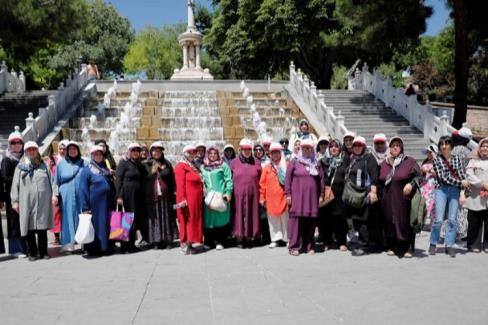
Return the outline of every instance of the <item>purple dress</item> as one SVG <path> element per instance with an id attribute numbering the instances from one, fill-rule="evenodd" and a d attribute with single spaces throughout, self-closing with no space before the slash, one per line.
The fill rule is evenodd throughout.
<path id="1" fill-rule="evenodd" d="M 323 194 L 324 184 L 323 174 L 318 165 L 319 171 L 317 176 L 312 176 L 303 164 L 293 159 L 287 169 L 285 184 L 285 195 L 291 198 L 292 203 L 289 212 L 288 230 L 289 238 L 289 244 L 288 246 L 291 251 L 304 251 L 308 252 L 312 250 L 314 235 L 318 213 L 318 209 L 319 197 Z"/>
<path id="2" fill-rule="evenodd" d="M 241 157 L 238 157 L 230 162 L 230 166 L 233 174 L 235 212 L 233 222 L 233 235 L 238 238 L 253 239 L 259 238 L 260 230 L 259 201 L 259 182 L 261 171 L 261 165 L 259 161 L 253 158 L 252 164 L 241 161 Z"/>

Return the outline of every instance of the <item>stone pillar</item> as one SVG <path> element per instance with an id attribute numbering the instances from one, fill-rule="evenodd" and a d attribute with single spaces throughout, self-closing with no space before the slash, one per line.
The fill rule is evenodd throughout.
<path id="1" fill-rule="evenodd" d="M 196 59 L 196 67 L 197 69 L 201 69 L 200 58 L 200 45 L 195 45 Z"/>
<path id="2" fill-rule="evenodd" d="M 185 43 L 183 46 L 183 69 L 187 69 L 189 65 L 188 64 L 188 45 Z"/>

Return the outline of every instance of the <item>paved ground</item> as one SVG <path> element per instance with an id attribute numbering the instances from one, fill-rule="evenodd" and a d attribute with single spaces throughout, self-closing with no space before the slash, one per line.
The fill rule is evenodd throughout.
<path id="1" fill-rule="evenodd" d="M 55 257 L 50 260 L 32 262 L 0 256 L 0 324 L 257 324 L 488 324 L 488 254 L 459 254 L 455 260 L 442 253 L 428 258 L 423 250 L 417 251 L 417 257 L 409 260 L 389 257 L 384 254 L 356 257 L 337 251 L 330 251 L 310 256 L 291 257 L 284 248 L 271 249 L 262 247 L 248 250 L 232 248 L 220 252 L 212 251 L 199 255 L 183 256 L 178 249 L 156 251 L 152 250 L 130 255 L 119 255 L 89 260 L 76 255 Z M 418 248 L 426 248 L 427 233 L 420 236 Z M 57 248 L 52 248 L 51 253 L 56 254 Z"/>

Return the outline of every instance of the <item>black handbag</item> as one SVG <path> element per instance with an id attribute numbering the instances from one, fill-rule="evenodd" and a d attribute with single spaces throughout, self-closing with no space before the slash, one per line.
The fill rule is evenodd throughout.
<path id="1" fill-rule="evenodd" d="M 367 196 L 368 192 L 366 187 L 357 186 L 349 179 L 350 172 L 355 163 L 355 162 L 350 165 L 347 171 L 342 199 L 345 204 L 351 207 L 359 209 L 365 206 L 367 202 Z M 365 166 L 366 168 L 366 161 Z"/>

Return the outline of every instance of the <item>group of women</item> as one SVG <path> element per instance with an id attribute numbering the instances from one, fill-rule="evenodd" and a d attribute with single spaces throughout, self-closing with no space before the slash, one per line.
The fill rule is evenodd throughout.
<path id="1" fill-rule="evenodd" d="M 138 252 L 136 241 L 138 232 L 143 243 L 156 249 L 170 247 L 178 239 L 183 254 L 193 254 L 204 246 L 222 250 L 232 241 L 242 248 L 265 244 L 270 247 L 287 246 L 290 255 L 314 254 L 317 241 L 326 249 L 335 248 L 357 256 L 386 250 L 388 256 L 413 257 L 416 233 L 428 222 L 432 225 L 428 254 L 434 255 L 443 239 L 447 255 L 456 257 L 455 242 L 458 237 L 467 237 L 467 249 L 473 252 L 488 251 L 488 138 L 480 141 L 478 148 L 471 152 L 465 140 L 471 134 L 464 128 L 449 137 L 441 137 L 437 147 L 433 144 L 426 149 L 426 158 L 420 167 L 415 159 L 405 154 L 403 141 L 399 136 L 389 139 L 383 134 L 375 135 L 371 149 L 363 137 L 348 132 L 341 140 L 310 135 L 307 121 L 300 123 L 300 130 L 291 142 L 282 138 L 278 144 L 267 138 L 259 145 L 245 138 L 240 142 L 238 153 L 232 145 L 226 145 L 222 154 L 218 148 L 201 143 L 183 148 L 181 160 L 174 165 L 164 158 L 164 144 L 156 141 L 146 150 L 136 142 L 129 145 L 127 154 L 116 164 L 105 141 L 99 139 L 90 150 L 90 160 L 82 159 L 79 145 L 72 141 L 60 141 L 57 156 L 51 155 L 45 160 L 40 158 L 38 146 L 33 142 L 24 143 L 21 135 L 15 132 L 10 135 L 8 152 L 1 165 L 1 202 L 6 204 L 9 255 L 28 256 L 31 261 L 48 258 L 47 230 L 53 231 L 55 240 L 66 254 L 73 253 L 79 213 L 91 214 L 95 237 L 94 241 L 83 246 L 85 254 L 95 256 L 113 253 L 116 242 L 109 240 L 110 218 L 113 211 L 131 212 L 135 216 L 128 240 L 120 242 L 120 253 Z M 465 235 L 459 232 L 458 226 L 466 209 L 468 227 Z"/>

